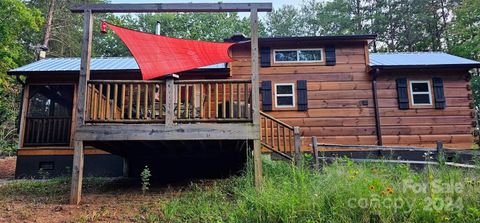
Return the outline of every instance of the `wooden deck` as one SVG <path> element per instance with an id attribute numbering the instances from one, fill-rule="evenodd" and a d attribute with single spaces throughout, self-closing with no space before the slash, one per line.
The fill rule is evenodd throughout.
<path id="1" fill-rule="evenodd" d="M 107 4 L 101 5 L 84 4 L 81 8 L 72 9 L 72 12 L 79 13 L 84 12 L 83 27 L 82 48 L 78 88 L 75 123 L 74 144 L 75 149 L 72 170 L 72 179 L 70 204 L 79 204 L 80 200 L 83 176 L 84 143 L 93 140 L 158 139 L 171 139 L 194 140 L 198 138 L 208 139 L 213 138 L 219 139 L 236 137 L 246 139 L 252 139 L 255 183 L 257 189 L 261 189 L 262 179 L 261 144 L 260 139 L 259 80 L 258 11 L 272 11 L 272 3 L 260 4 L 245 3 L 197 4 L 192 3 L 178 4 L 157 4 L 152 8 L 136 4 L 124 5 Z M 199 12 L 250 11 L 251 43 L 251 79 L 247 82 L 238 82 L 221 83 L 221 95 L 218 82 L 204 83 L 200 81 L 191 82 L 175 80 L 175 75 L 166 78 L 164 83 L 136 83 L 136 93 L 134 99 L 134 84 L 129 84 L 128 97 L 126 86 L 111 82 L 106 84 L 106 91 L 103 95 L 103 83 L 101 91 L 99 85 L 98 94 L 90 77 L 90 66 L 92 51 L 93 28 L 94 12 L 99 12 L 100 7 L 102 12 L 113 12 L 118 11 L 133 12 Z M 105 105 L 105 109 L 101 107 L 95 110 L 95 99 Z M 120 120 L 121 129 L 110 121 Z M 154 125 L 146 123 L 151 120 L 161 123 Z M 215 88 L 215 93 L 212 99 L 212 84 Z M 131 124 L 131 119 L 142 124 Z M 98 117 L 98 111 L 106 116 Z M 206 104 L 203 94 L 207 93 Z M 143 107 L 142 104 L 142 86 L 143 90 Z M 108 124 L 101 124 L 105 119 Z M 166 91 L 163 96 L 163 85 Z M 200 110 L 197 114 L 197 104 Z M 233 104 L 237 98 L 237 104 Z M 186 96 L 183 101 L 182 95 Z M 228 124 L 221 121 L 228 121 Z M 220 110 L 220 100 L 222 101 Z M 156 104 L 159 103 L 158 110 Z"/>
<path id="2" fill-rule="evenodd" d="M 252 116 L 251 95 L 251 80 L 170 80 L 170 84 L 165 81 L 136 81 L 114 80 L 89 80 L 86 95 L 85 124 L 76 129 L 76 139 L 84 141 L 141 140 L 192 140 L 215 139 L 259 139 L 260 134 L 258 125 L 253 124 Z"/>

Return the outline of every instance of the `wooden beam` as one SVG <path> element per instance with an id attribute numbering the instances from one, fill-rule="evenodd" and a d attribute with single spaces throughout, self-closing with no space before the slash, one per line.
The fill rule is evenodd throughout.
<path id="1" fill-rule="evenodd" d="M 94 13 L 142 13 L 165 12 L 249 12 L 253 9 L 259 12 L 268 12 L 272 11 L 272 3 L 224 3 L 218 2 L 220 3 L 154 3 L 132 4 L 81 4 L 73 6 L 70 10 L 74 13 L 81 13 L 85 10 L 90 10 Z"/>
<path id="2" fill-rule="evenodd" d="M 177 125 L 155 124 L 108 124 L 86 125 L 78 129 L 76 135 L 77 139 L 85 141 L 107 141 L 130 140 L 204 140 L 208 139 L 227 140 L 249 140 L 258 139 L 259 131 L 255 126 L 250 123 L 227 123 L 217 124 L 204 123 L 200 124 L 185 124 Z"/>
<path id="3" fill-rule="evenodd" d="M 23 86 L 22 102 L 21 115 L 20 113 L 19 138 L 18 149 L 21 149 L 23 146 L 25 139 L 25 138 L 26 118 L 28 109 L 29 99 L 29 91 L 30 85 L 27 85 Z"/>
<path id="4" fill-rule="evenodd" d="M 250 12 L 251 39 L 251 54 L 252 84 L 252 100 L 251 100 L 253 115 L 252 113 L 252 118 L 254 127 L 258 133 L 257 138 L 253 140 L 253 148 L 254 170 L 255 187 L 259 190 L 261 188 L 263 180 L 263 173 L 261 153 L 260 126 L 259 101 L 259 64 L 258 59 L 259 55 L 258 48 L 258 12 L 257 8 L 253 8 Z"/>
<path id="5" fill-rule="evenodd" d="M 295 163 L 297 166 L 301 165 L 302 156 L 301 151 L 301 137 L 300 128 L 296 126 L 294 128 L 294 139 L 295 157 Z"/>
<path id="6" fill-rule="evenodd" d="M 87 85 L 87 81 L 90 77 L 90 67 L 92 43 L 93 31 L 93 13 L 89 10 L 85 10 L 84 15 L 84 21 L 82 45 L 81 61 L 77 97 L 76 129 L 80 128 L 84 125 L 85 121 L 86 93 Z M 73 163 L 72 174 L 71 194 L 70 199 L 70 204 L 80 204 L 82 186 L 83 172 L 83 142 L 77 139 L 77 134 L 75 134 Z"/>
<path id="7" fill-rule="evenodd" d="M 71 189 L 70 204 L 77 205 L 79 204 L 81 200 L 81 196 L 83 179 L 83 168 L 84 162 L 83 141 L 75 141 L 74 144 L 74 154 L 73 161 L 72 174 Z"/>
<path id="8" fill-rule="evenodd" d="M 168 126 L 172 126 L 175 114 L 175 92 L 176 90 L 174 82 L 175 79 L 178 79 L 178 75 L 173 74 L 168 76 L 165 79 L 166 85 L 165 83 L 166 89 L 165 112 L 165 124 Z M 163 105 L 160 102 L 160 116 L 161 118 L 161 113 L 162 109 L 161 109 Z M 177 95 L 178 99 L 180 99 L 180 95 Z M 180 110 L 178 110 L 178 114 L 180 114 Z M 178 105 L 180 105 L 179 101 L 178 103 L 177 101 Z"/>
<path id="9" fill-rule="evenodd" d="M 312 149 L 314 161 L 314 168 L 317 172 L 318 171 L 320 166 L 319 164 L 318 147 L 317 138 L 318 137 L 314 136 L 312 138 Z"/>

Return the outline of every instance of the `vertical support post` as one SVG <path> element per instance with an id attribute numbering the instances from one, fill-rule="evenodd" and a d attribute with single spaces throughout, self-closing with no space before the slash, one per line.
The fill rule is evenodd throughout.
<path id="1" fill-rule="evenodd" d="M 128 177 L 129 175 L 129 163 L 127 159 L 125 158 L 123 158 L 123 177 Z"/>
<path id="2" fill-rule="evenodd" d="M 256 8 L 252 8 L 250 12 L 251 38 L 251 61 L 252 79 L 251 77 L 252 85 L 252 102 L 251 100 L 252 108 L 252 119 L 256 132 L 258 132 L 258 139 L 254 139 L 253 142 L 254 169 L 255 179 L 255 185 L 258 190 L 262 186 L 262 178 L 263 172 L 262 167 L 261 152 L 260 129 L 259 97 L 259 67 L 258 34 L 258 12 Z"/>
<path id="3" fill-rule="evenodd" d="M 445 163 L 445 154 L 444 150 L 443 143 L 442 141 L 438 141 L 436 142 L 437 156 L 437 161 L 438 161 L 440 165 L 444 165 Z"/>
<path id="4" fill-rule="evenodd" d="M 90 67 L 92 43 L 93 31 L 93 15 L 91 10 L 84 10 L 84 16 L 83 33 L 82 46 L 80 70 L 77 95 L 78 101 L 77 100 L 76 129 L 84 125 L 85 118 L 86 96 L 87 82 L 90 78 Z M 71 204 L 79 204 L 81 199 L 81 195 L 83 176 L 83 166 L 84 160 L 83 145 L 83 141 L 79 140 L 78 141 L 74 135 L 74 152 L 72 172 L 71 192 L 70 201 Z"/>
<path id="5" fill-rule="evenodd" d="M 178 76 L 178 75 L 174 74 L 170 75 L 165 78 L 166 86 L 166 99 L 165 103 L 166 107 L 165 116 L 165 125 L 167 126 L 171 126 L 173 125 L 173 121 L 175 114 L 175 110 L 174 112 L 175 106 L 175 90 L 174 80 L 179 77 Z"/>
<path id="6" fill-rule="evenodd" d="M 301 164 L 301 158 L 302 160 L 301 153 L 301 141 L 300 128 L 297 126 L 295 126 L 294 129 L 294 138 L 295 156 L 295 164 L 298 166 L 302 165 Z"/>
<path id="7" fill-rule="evenodd" d="M 20 148 L 24 146 L 23 145 L 25 140 L 26 122 L 27 121 L 26 118 L 28 107 L 29 87 L 29 85 L 24 85 L 22 91 L 22 105 L 20 112 L 20 117 L 19 130 L 18 135 L 19 133 L 19 138 L 18 149 L 22 149 Z"/>
<path id="8" fill-rule="evenodd" d="M 317 172 L 319 169 L 319 164 L 318 147 L 317 138 L 318 137 L 314 136 L 312 138 L 312 146 L 314 162 L 314 168 Z"/>

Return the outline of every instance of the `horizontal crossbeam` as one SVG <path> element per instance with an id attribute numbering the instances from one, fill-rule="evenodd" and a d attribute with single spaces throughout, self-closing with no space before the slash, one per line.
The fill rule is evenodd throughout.
<path id="1" fill-rule="evenodd" d="M 86 10 L 90 10 L 94 13 L 142 13 L 165 12 L 249 12 L 253 9 L 257 9 L 258 12 L 268 12 L 272 11 L 272 3 L 222 3 L 155 3 L 133 4 L 82 4 L 73 6 L 70 10 L 74 13 L 82 13 Z"/>

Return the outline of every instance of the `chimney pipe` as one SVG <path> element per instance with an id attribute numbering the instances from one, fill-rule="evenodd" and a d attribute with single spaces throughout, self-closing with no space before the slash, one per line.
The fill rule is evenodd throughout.
<path id="1" fill-rule="evenodd" d="M 155 33 L 156 35 L 160 35 L 161 31 L 161 26 L 160 21 L 157 21 L 156 26 Z"/>

